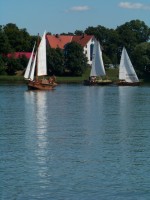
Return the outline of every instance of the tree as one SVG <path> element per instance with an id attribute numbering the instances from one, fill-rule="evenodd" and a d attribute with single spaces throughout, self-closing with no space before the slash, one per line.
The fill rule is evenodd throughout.
<path id="1" fill-rule="evenodd" d="M 4 62 L 2 58 L 2 56 L 0 56 L 0 75 L 2 75 L 6 73 L 6 67 Z"/>
<path id="2" fill-rule="evenodd" d="M 15 75 L 18 70 L 22 70 L 22 66 L 20 62 L 20 59 L 10 58 L 8 59 L 7 57 L 7 66 L 6 71 L 8 75 Z"/>
<path id="3" fill-rule="evenodd" d="M 130 52 L 132 52 L 136 45 L 143 42 L 147 42 L 150 38 L 150 30 L 148 26 L 142 21 L 138 20 L 133 20 L 131 21 L 126 23 L 118 27 L 117 27 L 116 31 L 118 32 L 120 39 L 120 47 L 122 47 L 124 46 L 130 50 Z"/>
<path id="4" fill-rule="evenodd" d="M 59 48 L 54 49 L 50 48 L 49 48 L 47 53 L 47 57 L 48 73 L 50 75 L 54 74 L 57 75 L 63 75 L 65 70 L 64 61 L 64 55 L 63 51 Z"/>
<path id="5" fill-rule="evenodd" d="M 5 34 L 1 26 L 0 31 L 0 54 L 6 54 L 11 51 L 11 49 L 7 35 Z"/>
<path id="6" fill-rule="evenodd" d="M 85 33 L 81 30 L 77 30 L 73 33 L 76 35 L 80 36 L 84 34 Z"/>
<path id="7" fill-rule="evenodd" d="M 78 75 L 76 76 L 82 75 L 82 74 L 85 70 L 87 66 L 87 59 L 84 53 L 83 54 L 83 49 L 81 45 L 75 42 L 70 42 L 72 43 L 68 43 L 65 48 L 65 65 L 67 70 L 73 75 Z"/>
<path id="8" fill-rule="evenodd" d="M 27 33 L 26 29 L 20 29 L 14 24 L 11 23 L 7 24 L 7 25 L 3 27 L 4 32 L 7 37 L 9 41 L 9 43 L 12 49 L 12 51 L 28 51 L 31 47 L 31 38 L 29 34 Z M 32 45 L 33 47 L 33 44 Z"/>
<path id="9" fill-rule="evenodd" d="M 86 34 L 94 35 L 99 42 L 100 40 L 100 43 L 103 49 L 103 55 L 109 57 L 110 62 L 114 64 L 118 63 L 118 48 L 119 40 L 119 36 L 117 32 L 118 31 L 112 30 L 114 29 L 109 29 L 99 25 L 100 26 L 94 27 L 88 27 L 85 31 Z"/>
<path id="10" fill-rule="evenodd" d="M 21 56 L 18 60 L 20 63 L 19 67 L 20 66 L 18 70 L 22 70 L 26 69 L 28 62 L 28 58 L 27 60 L 26 56 L 22 55 L 24 56 Z"/>
<path id="11" fill-rule="evenodd" d="M 147 78 L 150 78 L 150 43 L 145 43 L 147 42 L 139 44 L 135 47 L 133 54 L 133 61 L 135 65 L 136 69 L 137 69 L 140 76 L 140 77 L 147 76 Z"/>

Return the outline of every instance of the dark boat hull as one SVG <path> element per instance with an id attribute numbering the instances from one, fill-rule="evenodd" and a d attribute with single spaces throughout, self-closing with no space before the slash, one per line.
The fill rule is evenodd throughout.
<path id="1" fill-rule="evenodd" d="M 139 86 L 140 84 L 140 82 L 118 82 L 117 85 L 120 86 Z"/>
<path id="2" fill-rule="evenodd" d="M 96 81 L 84 80 L 84 85 L 89 86 L 101 86 L 110 85 L 114 83 L 110 80 L 104 80 Z"/>

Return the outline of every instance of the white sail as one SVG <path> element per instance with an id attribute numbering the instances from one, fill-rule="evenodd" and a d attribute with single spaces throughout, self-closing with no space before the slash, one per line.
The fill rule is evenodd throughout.
<path id="1" fill-rule="evenodd" d="M 90 76 L 104 76 L 106 75 L 103 61 L 102 57 L 102 53 L 101 49 L 100 44 L 97 40 L 95 40 L 93 52 L 92 64 L 92 68 L 91 71 Z"/>
<path id="2" fill-rule="evenodd" d="M 33 81 L 34 80 L 35 66 L 36 66 L 37 54 L 36 54 L 33 62 L 31 68 L 29 79 Z"/>
<path id="3" fill-rule="evenodd" d="M 122 51 L 121 59 L 119 69 L 119 79 L 121 80 L 125 80 L 127 82 L 139 82 L 139 80 L 134 69 L 129 57 L 125 48 L 125 46 Z"/>
<path id="4" fill-rule="evenodd" d="M 37 72 L 37 76 L 40 76 L 47 75 L 47 68 L 46 53 L 46 32 L 44 32 L 44 33 L 39 46 L 38 49 L 38 56 L 37 65 L 38 69 Z"/>
<path id="5" fill-rule="evenodd" d="M 30 75 L 32 66 L 33 58 L 35 46 L 35 43 L 30 57 L 25 73 L 24 76 L 25 79 L 30 79 Z"/>

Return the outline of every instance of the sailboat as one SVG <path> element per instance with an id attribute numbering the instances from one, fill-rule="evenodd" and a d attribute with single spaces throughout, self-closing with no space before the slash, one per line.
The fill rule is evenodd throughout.
<path id="1" fill-rule="evenodd" d="M 85 80 L 84 83 L 84 85 L 105 85 L 112 84 L 112 81 L 107 79 L 102 79 L 102 77 L 106 77 L 106 74 L 103 61 L 101 47 L 100 48 L 100 43 L 95 39 L 93 52 L 92 59 L 92 64 L 89 80 Z"/>
<path id="2" fill-rule="evenodd" d="M 24 76 L 25 79 L 28 80 L 27 86 L 28 84 L 28 89 L 35 90 L 52 90 L 56 85 L 55 81 L 55 77 L 54 76 L 48 80 L 44 78 L 47 74 L 47 69 L 46 52 L 46 32 L 44 32 L 40 43 L 34 56 L 35 44 L 34 46 L 28 63 Z M 41 76 L 43 76 L 44 77 L 42 79 L 38 78 Z"/>
<path id="3" fill-rule="evenodd" d="M 130 59 L 126 50 L 124 46 L 122 52 L 121 57 L 119 69 L 119 82 L 117 84 L 121 86 L 137 86 L 141 83 L 140 82 L 135 71 Z"/>

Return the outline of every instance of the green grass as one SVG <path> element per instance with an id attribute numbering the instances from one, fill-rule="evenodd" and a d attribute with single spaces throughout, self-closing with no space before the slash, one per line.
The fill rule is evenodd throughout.
<path id="1" fill-rule="evenodd" d="M 88 79 L 90 73 L 90 69 L 88 68 L 82 76 L 77 76 L 67 77 L 69 76 L 63 77 L 58 77 L 57 75 L 57 82 L 60 83 L 80 83 L 84 81 L 86 79 Z"/>
<path id="2" fill-rule="evenodd" d="M 12 76 L 4 75 L 0 75 L 0 82 L 24 82 L 24 80 L 23 76 L 14 76 L 16 75 Z"/>
<path id="3" fill-rule="evenodd" d="M 90 69 L 88 68 L 85 73 L 81 76 L 73 77 L 59 77 L 57 76 L 56 78 L 58 83 L 82 83 L 84 80 L 89 78 L 90 73 Z M 0 82 L 7 82 L 5 83 L 10 82 L 21 83 L 25 83 L 24 77 L 20 75 L 12 76 L 4 75 L 0 75 Z M 106 73 L 109 79 L 112 79 L 110 80 L 114 81 L 118 80 L 118 69 L 108 69 L 107 68 Z"/>
<path id="4" fill-rule="evenodd" d="M 119 69 L 117 68 L 113 69 L 106 69 L 106 73 L 109 79 L 111 79 L 113 81 L 117 81 L 118 79 L 119 73 Z"/>

